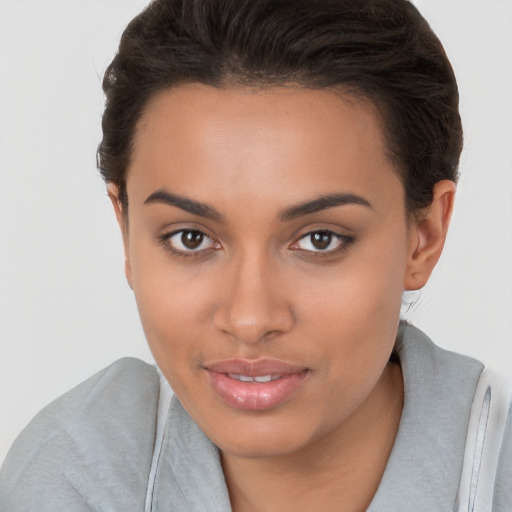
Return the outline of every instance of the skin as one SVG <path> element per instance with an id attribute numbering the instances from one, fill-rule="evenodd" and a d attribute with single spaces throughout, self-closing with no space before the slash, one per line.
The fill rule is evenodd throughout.
<path id="1" fill-rule="evenodd" d="M 155 95 L 138 124 L 130 167 L 127 176 L 128 212 L 122 210 L 115 185 L 108 188 L 124 238 L 127 278 L 134 292 L 148 343 L 158 364 L 187 411 L 221 451 L 222 461 L 234 511 L 338 510 L 341 501 L 346 511 L 365 510 L 377 489 L 396 436 L 403 402 L 403 382 L 399 364 L 388 363 L 396 336 L 403 290 L 420 289 L 426 282 L 442 250 L 453 205 L 455 185 L 445 180 L 436 185 L 432 206 L 414 217 L 405 212 L 404 186 L 387 156 L 380 120 L 373 105 L 331 92 L 286 87 L 255 91 L 245 88 L 219 89 L 192 83 Z M 297 391 L 277 406 L 263 411 L 245 411 L 231 407 L 213 391 L 205 366 L 212 360 L 272 358 L 309 369 Z M 347 203 L 284 219 L 281 212 L 328 194 L 352 194 L 368 204 Z M 150 196 L 160 189 L 215 208 L 220 218 L 207 218 L 161 200 L 146 202 Z M 195 251 L 182 246 L 181 230 L 198 230 L 206 235 Z M 311 232 L 332 232 L 326 251 L 312 243 Z"/>

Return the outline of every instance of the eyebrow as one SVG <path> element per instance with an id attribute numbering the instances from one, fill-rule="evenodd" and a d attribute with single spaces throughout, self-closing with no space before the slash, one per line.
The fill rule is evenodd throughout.
<path id="1" fill-rule="evenodd" d="M 288 208 L 281 212 L 280 217 L 281 221 L 289 221 L 305 215 L 314 213 L 331 208 L 351 204 L 360 205 L 372 209 L 371 204 L 365 199 L 354 194 L 346 193 L 337 193 L 333 194 L 323 195 L 314 200 L 301 203 L 295 206 Z"/>
<path id="2" fill-rule="evenodd" d="M 354 194 L 346 193 L 336 193 L 332 194 L 322 195 L 316 199 L 298 204 L 282 211 L 279 216 L 280 220 L 284 222 L 292 220 L 302 216 L 325 210 L 331 208 L 351 204 L 360 205 L 372 209 L 371 204 L 365 199 Z M 164 189 L 159 189 L 151 194 L 144 202 L 144 204 L 165 204 L 177 207 L 192 214 L 218 221 L 222 220 L 222 215 L 214 208 L 206 203 L 200 202 L 175 194 L 171 193 Z"/>
<path id="3" fill-rule="evenodd" d="M 144 204 L 156 204 L 161 203 L 177 207 L 192 214 L 218 221 L 222 219 L 222 215 L 215 209 L 207 204 L 190 199 L 185 197 L 170 193 L 164 189 L 159 189 L 151 194 L 144 202 Z"/>

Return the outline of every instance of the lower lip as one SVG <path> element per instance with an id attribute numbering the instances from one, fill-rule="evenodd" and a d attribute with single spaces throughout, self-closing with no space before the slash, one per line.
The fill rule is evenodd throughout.
<path id="1" fill-rule="evenodd" d="M 211 384 L 215 392 L 230 406 L 237 409 L 258 411 L 270 409 L 279 405 L 295 393 L 306 376 L 307 372 L 286 375 L 278 379 L 264 383 L 252 382 L 244 382 L 234 379 L 223 373 L 208 371 Z"/>

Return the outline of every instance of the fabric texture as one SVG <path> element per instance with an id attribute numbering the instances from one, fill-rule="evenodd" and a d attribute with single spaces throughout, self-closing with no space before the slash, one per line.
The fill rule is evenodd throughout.
<path id="1" fill-rule="evenodd" d="M 116 362 L 55 401 L 37 415 L 14 443 L 0 471 L 0 511 L 5 512 L 47 512 L 61 510 L 72 512 L 140 512 L 144 510 L 183 512 L 231 512 L 229 498 L 217 449 L 188 415 L 174 395 L 162 424 L 157 428 L 159 397 L 163 396 L 159 376 L 155 368 L 139 360 L 127 358 Z M 380 485 L 368 511 L 419 512 L 458 512 L 457 498 L 465 449 L 466 435 L 473 399 L 484 365 L 473 359 L 446 351 L 434 345 L 423 333 L 410 325 L 401 325 L 395 346 L 403 369 L 405 393 L 404 407 L 396 440 Z M 509 413 L 496 470 L 492 512 L 512 512 L 512 413 Z M 156 445 L 157 430 L 161 436 Z"/>

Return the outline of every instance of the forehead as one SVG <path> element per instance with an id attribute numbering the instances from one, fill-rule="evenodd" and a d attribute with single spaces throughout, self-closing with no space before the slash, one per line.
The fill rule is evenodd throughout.
<path id="1" fill-rule="evenodd" d="M 335 190 L 378 195 L 387 180 L 396 181 L 397 176 L 387 155 L 384 136 L 377 110 L 372 103 L 326 90 L 312 90 L 296 87 L 280 87 L 258 90 L 243 87 L 219 88 L 197 84 L 188 84 L 159 93 L 150 101 L 137 126 L 127 183 L 129 193 L 151 193 L 155 188 L 171 186 L 174 191 L 187 193 L 193 188 L 195 194 L 206 196 L 228 194 L 236 189 L 239 194 L 269 196 L 280 190 L 298 196 L 289 199 L 301 200 L 308 188 L 309 194 L 330 192 Z"/>

